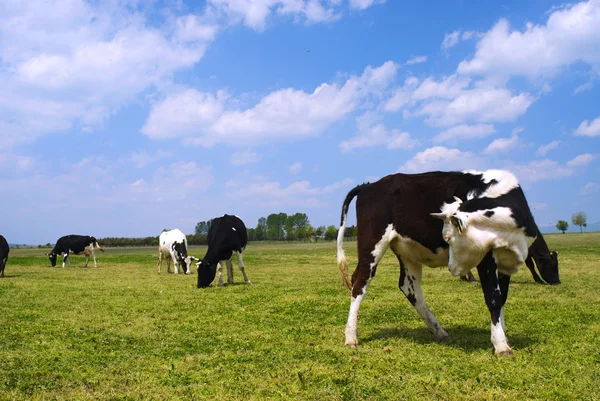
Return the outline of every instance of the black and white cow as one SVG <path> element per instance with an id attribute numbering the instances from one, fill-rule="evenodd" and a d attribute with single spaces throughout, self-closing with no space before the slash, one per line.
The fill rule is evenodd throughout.
<path id="1" fill-rule="evenodd" d="M 451 252 L 443 234 L 448 225 L 431 214 L 438 214 L 442 205 L 455 201 L 455 197 L 464 200 L 465 211 L 480 211 L 484 215 L 498 212 L 495 207 L 507 207 L 512 213 L 512 218 L 487 225 L 492 234 L 497 227 L 503 229 L 503 225 L 518 227 L 521 237 L 515 234 L 516 242 L 525 242 L 523 261 L 527 251 L 527 242 L 533 242 L 537 229 L 521 188 L 513 175 L 504 171 L 490 170 L 483 172 L 430 172 L 419 174 L 395 174 L 387 176 L 374 183 L 360 185 L 350 191 L 343 204 L 340 229 L 338 233 L 337 261 L 344 280 L 351 292 L 351 302 L 347 325 L 345 331 L 346 345 L 357 346 L 357 318 L 360 305 L 370 281 L 375 276 L 377 265 L 389 247 L 396 254 L 400 265 L 399 287 L 424 321 L 437 341 L 446 341 L 448 335 L 426 304 L 421 287 L 422 265 L 433 267 L 449 266 L 454 275 L 465 274 L 472 266 L 477 266 L 485 298 L 492 320 L 492 341 L 497 355 L 512 353 L 504 334 L 503 306 L 506 300 L 511 275 L 516 269 L 515 263 L 520 259 L 491 245 L 462 240 L 458 231 L 445 238 L 460 244 L 459 253 Z M 358 263 L 350 281 L 348 277 L 348 264 L 342 247 L 348 207 L 356 196 Z M 444 219 L 449 220 L 456 216 L 448 215 Z M 476 225 L 468 229 L 475 231 Z M 464 267 L 465 262 L 473 264 Z M 504 209 L 501 216 L 506 217 Z"/>
<path id="2" fill-rule="evenodd" d="M 188 255 L 188 245 L 186 236 L 178 229 L 171 230 L 162 232 L 159 237 L 158 262 L 158 272 L 160 273 L 161 269 L 163 254 L 166 255 L 167 261 L 167 272 L 170 272 L 170 266 L 171 258 L 173 261 L 174 269 L 174 273 L 178 275 L 178 266 L 181 265 L 182 269 L 185 274 L 190 274 L 192 259 L 199 260 L 195 257 Z"/>
<path id="3" fill-rule="evenodd" d="M 547 245 L 542 234 L 538 231 L 538 233 L 535 240 L 529 248 L 527 257 L 525 263 L 534 278 L 534 281 L 540 284 L 545 284 L 547 283 L 552 285 L 561 284 L 560 280 L 558 266 L 558 252 L 550 250 Z M 476 281 L 471 271 L 467 275 L 461 276 L 461 280 L 472 282 Z M 540 275 L 536 272 L 536 266 L 539 271 Z"/>
<path id="4" fill-rule="evenodd" d="M 0 235 L 0 278 L 4 278 L 4 272 L 9 253 L 10 249 L 7 241 L 4 236 Z"/>
<path id="5" fill-rule="evenodd" d="M 69 235 L 59 238 L 51 252 L 47 254 L 53 267 L 56 266 L 57 255 L 62 254 L 63 256 L 63 261 L 62 265 L 63 269 L 67 260 L 70 267 L 70 259 L 69 254 L 72 253 L 76 255 L 83 253 L 86 257 L 85 267 L 87 267 L 89 261 L 90 255 L 93 257 L 94 263 L 94 267 L 97 267 L 96 258 L 95 259 L 94 249 L 98 249 L 104 252 L 104 249 L 100 247 L 95 237 L 91 236 L 73 235 Z"/>
<path id="6" fill-rule="evenodd" d="M 242 256 L 242 252 L 245 248 L 247 244 L 247 230 L 245 225 L 239 217 L 232 215 L 223 215 L 223 216 L 212 220 L 207 236 L 208 248 L 206 255 L 201 261 L 197 263 L 198 269 L 198 288 L 208 287 L 213 281 L 218 269 L 219 275 L 218 286 L 223 286 L 222 273 L 222 265 L 221 261 L 225 260 L 227 264 L 228 283 L 233 285 L 233 272 L 231 260 L 234 252 L 237 253 L 238 266 L 241 271 L 246 284 L 251 284 L 245 272 Z"/>

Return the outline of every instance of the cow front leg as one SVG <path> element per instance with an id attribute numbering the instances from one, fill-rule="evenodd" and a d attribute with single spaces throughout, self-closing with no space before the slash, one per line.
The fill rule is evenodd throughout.
<path id="1" fill-rule="evenodd" d="M 252 284 L 248 278 L 245 272 L 244 264 L 243 263 L 242 252 L 238 252 L 237 254 L 238 262 L 238 267 L 240 270 L 243 276 L 244 280 L 246 284 Z"/>
<path id="2" fill-rule="evenodd" d="M 218 286 L 221 287 L 223 286 L 222 271 L 223 267 L 221 262 L 219 262 L 217 263 L 218 281 Z"/>
<path id="3" fill-rule="evenodd" d="M 159 248 L 158 259 L 158 264 L 157 269 L 159 274 L 161 271 L 162 257 L 162 253 L 160 249 Z"/>
<path id="4" fill-rule="evenodd" d="M 94 263 L 94 267 L 97 267 L 97 264 L 94 252 L 92 250 L 92 256 Z"/>
<path id="5" fill-rule="evenodd" d="M 528 256 L 525 261 L 526 266 L 527 266 L 531 273 L 533 277 L 535 282 L 541 284 L 546 284 L 540 277 L 537 273 L 535 269 L 535 263 L 532 257 Z"/>
<path id="6" fill-rule="evenodd" d="M 233 275 L 233 271 L 231 258 L 226 261 L 227 271 L 227 278 L 228 284 L 234 284 Z"/>
<path id="7" fill-rule="evenodd" d="M 68 258 L 69 255 L 68 252 L 63 254 L 63 259 L 62 268 L 65 268 L 65 262 L 68 260 L 69 264 L 70 267 L 70 259 L 69 261 Z"/>
<path id="8" fill-rule="evenodd" d="M 84 266 L 85 267 L 89 266 L 88 265 L 89 259 L 90 258 L 89 254 L 86 254 L 86 260 Z"/>
<path id="9" fill-rule="evenodd" d="M 399 287 L 424 321 L 432 334 L 437 341 L 444 342 L 448 340 L 449 336 L 445 330 L 444 330 L 435 316 L 431 311 L 425 301 L 421 286 L 422 274 L 422 264 L 410 260 L 406 260 L 397 255 L 400 265 L 400 270 Z"/>
<path id="10" fill-rule="evenodd" d="M 495 354 L 501 356 L 513 354 L 505 334 L 504 315 L 504 307 L 507 297 L 510 280 L 510 276 L 499 273 L 491 251 L 489 251 L 477 267 L 485 300 L 489 310 L 491 318 L 491 341 L 494 346 Z"/>

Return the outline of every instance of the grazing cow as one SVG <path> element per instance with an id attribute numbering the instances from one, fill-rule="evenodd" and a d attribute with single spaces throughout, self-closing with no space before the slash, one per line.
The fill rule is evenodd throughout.
<path id="1" fill-rule="evenodd" d="M 223 215 L 223 216 L 212 220 L 207 237 L 208 245 L 208 249 L 204 258 L 197 263 L 198 269 L 198 288 L 208 287 L 213 281 L 215 277 L 217 269 L 219 273 L 218 287 L 223 285 L 222 274 L 222 265 L 221 261 L 227 261 L 227 267 L 228 283 L 233 285 L 233 272 L 231 260 L 234 252 L 237 253 L 238 266 L 241 271 L 246 284 L 251 284 L 245 272 L 242 256 L 242 252 L 245 248 L 247 244 L 247 230 L 245 225 L 239 217 L 231 215 Z"/>
<path id="2" fill-rule="evenodd" d="M 456 198 L 473 201 L 463 204 L 473 208 L 465 211 L 480 211 L 485 216 L 488 210 L 501 206 L 509 208 L 514 214 L 522 236 L 533 242 L 537 230 L 524 195 L 515 177 L 506 171 L 491 170 L 483 172 L 430 172 L 419 174 L 395 174 L 387 176 L 374 183 L 359 185 L 348 193 L 342 207 L 341 224 L 338 234 L 337 262 L 344 281 L 351 291 L 351 302 L 347 325 L 345 331 L 346 345 L 357 346 L 357 320 L 359 308 L 369 283 L 375 275 L 377 266 L 388 247 L 396 254 L 400 265 L 399 287 L 438 341 L 446 341 L 448 335 L 426 304 L 421 288 L 422 264 L 432 267 L 449 266 L 454 275 L 463 274 L 476 265 L 492 322 L 492 341 L 496 354 L 502 355 L 512 352 L 506 341 L 503 328 L 503 307 L 505 303 L 511 275 L 515 269 L 514 263 L 519 258 L 487 245 L 469 244 L 461 239 L 456 241 L 466 246 L 471 245 L 473 249 L 461 249 L 461 253 L 450 258 L 449 244 L 445 240 L 442 231 L 447 225 L 431 215 L 438 212 L 444 203 L 451 202 Z M 349 204 L 356 196 L 358 263 L 350 281 L 348 277 L 348 265 L 342 246 Z M 508 220 L 495 224 L 516 225 Z M 472 264 L 463 271 L 465 259 Z M 498 254 L 501 258 L 497 264 L 495 258 Z M 495 225 L 489 225 L 492 232 Z"/>
<path id="3" fill-rule="evenodd" d="M 56 266 L 57 254 L 63 254 L 63 261 L 62 265 L 63 269 L 67 260 L 70 267 L 70 259 L 69 254 L 72 253 L 78 255 L 83 252 L 86 257 L 85 267 L 87 267 L 89 261 L 90 255 L 93 257 L 94 263 L 94 267 L 97 267 L 96 259 L 94 252 L 94 248 L 98 249 L 104 253 L 104 249 L 100 247 L 95 237 L 90 236 L 72 235 L 69 235 L 59 238 L 51 252 L 47 254 L 53 267 Z"/>
<path id="4" fill-rule="evenodd" d="M 545 284 L 547 283 L 553 285 L 562 283 L 560 281 L 558 267 L 558 252 L 550 250 L 549 249 L 542 235 L 538 230 L 538 234 L 535 240 L 529 248 L 528 256 L 525 261 L 526 266 L 528 267 L 535 281 L 540 284 Z M 471 271 L 466 275 L 461 276 L 461 280 L 472 282 L 476 281 Z M 541 279 L 535 269 L 536 265 L 542 277 Z"/>
<path id="5" fill-rule="evenodd" d="M 187 251 L 188 245 L 186 236 L 178 229 L 174 229 L 172 230 L 162 232 L 159 237 L 158 262 L 158 272 L 160 273 L 161 269 L 163 254 L 167 255 L 167 272 L 170 272 L 170 265 L 171 259 L 173 260 L 174 270 L 174 274 L 178 274 L 178 266 L 181 265 L 182 271 L 186 274 L 190 274 L 191 264 L 192 259 L 199 260 L 195 257 L 188 255 Z"/>
<path id="6" fill-rule="evenodd" d="M 4 278 L 4 272 L 10 248 L 4 236 L 0 235 L 0 278 Z"/>

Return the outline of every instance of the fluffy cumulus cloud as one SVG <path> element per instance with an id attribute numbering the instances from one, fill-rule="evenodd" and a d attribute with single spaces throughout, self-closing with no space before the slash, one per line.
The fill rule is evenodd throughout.
<path id="1" fill-rule="evenodd" d="M 290 140 L 316 136 L 332 124 L 357 109 L 363 102 L 372 97 L 376 97 L 394 81 L 398 65 L 392 62 L 387 62 L 378 67 L 367 67 L 361 76 L 352 76 L 342 83 L 324 83 L 310 93 L 290 88 L 278 90 L 268 94 L 252 107 L 240 110 L 235 107 L 235 99 L 230 99 L 223 91 L 216 94 L 205 93 L 190 89 L 168 97 L 154 105 L 141 132 L 154 139 L 183 137 L 188 144 L 211 146 L 218 143 L 227 143 L 234 144 L 281 140 Z"/>
<path id="2" fill-rule="evenodd" d="M 547 144 L 543 145 L 542 145 L 537 149 L 536 154 L 539 156 L 545 156 L 552 150 L 556 149 L 562 142 L 558 140 L 555 140 Z"/>
<path id="3" fill-rule="evenodd" d="M 396 129 L 389 129 L 383 124 L 377 122 L 380 117 L 373 113 L 367 113 L 357 118 L 357 125 L 358 131 L 357 135 L 350 139 L 340 142 L 340 150 L 345 153 L 356 149 L 370 147 L 384 146 L 388 149 L 411 149 L 420 143 L 407 132 Z"/>
<path id="4" fill-rule="evenodd" d="M 441 49 L 445 51 L 457 45 L 461 41 L 469 40 L 473 38 L 481 35 L 482 34 L 472 31 L 468 31 L 457 30 L 445 35 L 441 45 Z"/>
<path id="5" fill-rule="evenodd" d="M 600 67 L 600 0 L 591 0 L 567 5 L 550 11 L 546 24 L 527 23 L 523 30 L 512 29 L 508 21 L 502 18 L 489 32 L 485 33 L 477 45 L 477 51 L 472 59 L 461 62 L 458 67 L 458 72 L 462 74 L 477 74 L 507 76 L 520 75 L 534 77 L 554 75 L 562 68 L 576 62 L 583 62 L 596 68 Z"/>
<path id="6" fill-rule="evenodd" d="M 235 152 L 231 155 L 230 160 L 231 164 L 235 166 L 240 166 L 255 163 L 261 160 L 261 156 L 257 153 L 252 151 L 242 151 L 238 152 Z"/>
<path id="7" fill-rule="evenodd" d="M 292 174 L 298 174 L 301 170 L 302 172 L 303 165 L 301 162 L 296 162 L 289 166 L 289 172 Z"/>
<path id="8" fill-rule="evenodd" d="M 567 166 L 572 167 L 579 167 L 584 166 L 588 164 L 593 161 L 596 157 L 597 156 L 589 153 L 585 153 L 579 155 L 572 159 L 567 162 Z"/>
<path id="9" fill-rule="evenodd" d="M 520 127 L 518 127 L 513 130 L 511 137 L 507 138 L 499 138 L 491 142 L 483 151 L 485 154 L 489 154 L 502 152 L 506 152 L 515 148 L 519 146 L 522 142 L 518 135 L 524 130 Z"/>
<path id="10" fill-rule="evenodd" d="M 385 2 L 387 0 L 350 0 L 349 4 L 351 8 L 362 10 L 366 9 L 375 4 L 381 4 Z"/>
<path id="11" fill-rule="evenodd" d="M 481 81 L 474 81 L 467 77 L 454 74 L 438 80 L 431 76 L 421 81 L 415 77 L 408 77 L 402 86 L 396 89 L 383 106 L 384 111 L 392 112 L 403 111 L 405 117 L 424 117 L 428 124 L 436 126 L 448 126 L 469 123 L 484 123 L 513 121 L 525 113 L 529 107 L 535 100 L 533 96 L 525 92 L 515 93 L 506 88 L 497 86 Z"/>
<path id="12" fill-rule="evenodd" d="M 600 136 L 600 117 L 597 118 L 590 122 L 587 120 L 583 121 L 575 131 L 574 134 L 581 136 Z"/>
<path id="13" fill-rule="evenodd" d="M 448 148 L 441 146 L 434 146 L 416 154 L 413 158 L 409 160 L 399 168 L 398 172 L 405 173 L 417 173 L 436 170 L 458 171 L 472 169 L 480 169 L 484 168 L 486 164 L 484 159 L 471 152 L 467 152 L 454 148 Z"/>
<path id="14" fill-rule="evenodd" d="M 8 144 L 31 140 L 41 135 L 77 128 L 86 130 L 103 123 L 110 115 L 144 91 L 169 79 L 174 72 L 192 65 L 201 59 L 208 44 L 214 36 L 214 29 L 198 20 L 180 24 L 177 19 L 163 21 L 160 26 L 147 24 L 143 9 L 125 6 L 117 2 L 102 5 L 81 0 L 58 0 L 53 2 L 35 1 L 3 2 L 0 6 L 0 58 L 2 62 L 0 73 L 3 89 L 0 95 L 0 124 Z"/>
<path id="15" fill-rule="evenodd" d="M 323 187 L 313 187 L 309 181 L 296 181 L 286 186 L 277 181 L 264 181 L 252 183 L 247 186 L 235 184 L 236 190 L 228 192 L 228 195 L 237 199 L 242 199 L 246 202 L 260 205 L 275 206 L 287 206 L 320 207 L 325 205 L 330 196 L 340 190 L 351 186 L 355 182 L 347 178 Z"/>
<path id="16" fill-rule="evenodd" d="M 559 179 L 572 176 L 581 171 L 581 169 L 587 165 L 597 157 L 588 153 L 578 155 L 564 164 L 558 162 L 550 159 L 536 160 L 525 163 L 511 163 L 505 167 L 514 172 L 522 183 L 526 186 L 538 181 Z"/>
<path id="17" fill-rule="evenodd" d="M 493 125 L 489 124 L 463 125 L 455 126 L 447 130 L 441 132 L 433 138 L 433 143 L 451 142 L 455 142 L 459 140 L 477 139 L 486 137 L 495 133 L 496 132 Z"/>
<path id="18" fill-rule="evenodd" d="M 427 56 L 414 56 L 407 60 L 406 64 L 409 65 L 425 63 L 427 60 Z"/>
<path id="19" fill-rule="evenodd" d="M 579 194 L 582 196 L 589 196 L 595 193 L 600 192 L 600 183 L 592 182 L 590 182 L 580 189 Z"/>

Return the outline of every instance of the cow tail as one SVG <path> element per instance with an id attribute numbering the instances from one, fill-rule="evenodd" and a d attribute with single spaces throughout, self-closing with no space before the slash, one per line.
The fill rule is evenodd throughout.
<path id="1" fill-rule="evenodd" d="M 345 233 L 347 215 L 350 203 L 352 202 L 353 198 L 357 196 L 368 184 L 362 184 L 351 190 L 347 195 L 342 206 L 341 220 L 337 238 L 337 262 L 343 282 L 350 291 L 352 287 L 352 284 L 348 276 L 348 264 L 343 247 L 344 231 Z"/>
<path id="2" fill-rule="evenodd" d="M 103 252 L 105 251 L 98 243 L 96 240 L 95 243 L 96 248 Z"/>

